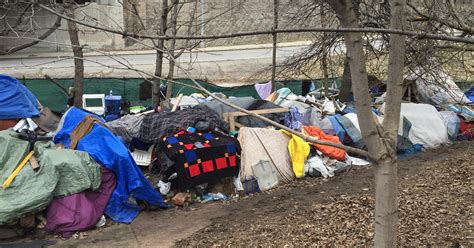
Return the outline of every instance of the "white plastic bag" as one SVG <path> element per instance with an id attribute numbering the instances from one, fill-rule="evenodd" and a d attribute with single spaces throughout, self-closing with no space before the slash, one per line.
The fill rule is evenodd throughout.
<path id="1" fill-rule="evenodd" d="M 457 137 L 459 133 L 460 125 L 460 121 L 458 116 L 454 112 L 450 111 L 442 111 L 440 112 L 439 112 L 447 129 L 449 139 L 453 141 L 456 140 Z"/>
<path id="2" fill-rule="evenodd" d="M 327 167 L 324 164 L 322 160 L 319 156 L 313 156 L 305 161 L 305 168 L 308 168 L 307 174 L 310 175 L 314 174 L 314 170 L 319 171 L 324 178 L 333 177 L 334 175 L 333 171 L 329 171 Z"/>

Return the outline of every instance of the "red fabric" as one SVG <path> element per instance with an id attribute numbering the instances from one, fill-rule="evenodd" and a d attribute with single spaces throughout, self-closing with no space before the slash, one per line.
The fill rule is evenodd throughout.
<path id="1" fill-rule="evenodd" d="M 229 165 L 232 166 L 236 166 L 237 165 L 236 160 L 236 156 L 230 156 L 229 159 Z"/>
<path id="2" fill-rule="evenodd" d="M 4 120 L 0 120 L 0 131 L 8 129 L 16 125 L 18 121 L 19 120 L 13 119 L 2 119 Z"/>
<path id="3" fill-rule="evenodd" d="M 209 172 L 214 170 L 213 161 L 211 160 L 207 161 L 202 162 L 202 166 L 204 173 Z"/>
<path id="4" fill-rule="evenodd" d="M 303 126 L 304 130 L 306 134 L 312 137 L 314 137 L 320 140 L 335 143 L 342 144 L 338 137 L 325 134 L 319 127 L 313 126 Z M 315 147 L 325 155 L 332 158 L 342 161 L 346 161 L 346 151 L 342 149 L 330 146 L 324 145 L 314 144 L 310 144 Z"/>
<path id="5" fill-rule="evenodd" d="M 194 177 L 200 174 L 200 172 L 201 174 L 200 169 L 198 164 L 194 164 L 194 165 L 189 166 L 189 172 L 191 177 Z"/>
<path id="6" fill-rule="evenodd" d="M 194 145 L 195 144 L 184 144 L 184 147 L 188 150 L 189 150 L 193 149 Z"/>
<path id="7" fill-rule="evenodd" d="M 215 160 L 217 168 L 218 169 L 223 169 L 227 167 L 227 161 L 225 157 L 221 158 L 216 158 Z"/>
<path id="8" fill-rule="evenodd" d="M 464 135 L 467 139 L 472 140 L 474 137 L 474 122 L 466 122 L 464 118 L 460 116 L 460 134 Z"/>

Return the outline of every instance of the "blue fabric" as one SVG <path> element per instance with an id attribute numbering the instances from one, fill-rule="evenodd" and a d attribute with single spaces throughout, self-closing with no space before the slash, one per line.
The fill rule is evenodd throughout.
<path id="1" fill-rule="evenodd" d="M 468 99 L 472 102 L 474 102 L 474 86 L 471 86 L 469 90 L 468 90 L 464 93 Z"/>
<path id="2" fill-rule="evenodd" d="M 422 151 L 423 149 L 423 145 L 419 144 L 414 144 L 413 146 L 402 152 L 399 152 L 397 155 L 398 158 L 404 158 L 414 154 Z"/>
<path id="3" fill-rule="evenodd" d="M 285 120 L 285 126 L 294 130 L 296 130 L 300 131 L 302 126 L 302 119 L 303 119 L 302 115 L 295 106 L 292 106 L 288 109 L 290 110 L 289 113 L 288 112 L 285 116 L 284 122 Z"/>
<path id="4" fill-rule="evenodd" d="M 6 75 L 0 74 L 0 119 L 17 119 L 28 118 L 40 115 L 39 109 L 38 102 L 35 96 L 22 84 L 16 79 L 12 77 Z"/>
<path id="5" fill-rule="evenodd" d="M 204 138 L 208 140 L 210 140 L 214 139 L 214 136 L 210 133 L 203 133 Z"/>
<path id="6" fill-rule="evenodd" d="M 356 113 L 355 108 L 354 106 L 349 106 L 349 105 L 347 106 L 341 111 L 345 114 L 352 113 Z"/>
<path id="7" fill-rule="evenodd" d="M 336 115 L 334 116 L 330 116 L 328 117 L 335 132 L 336 136 L 338 136 L 339 140 L 342 142 L 344 142 L 345 141 L 346 133 L 345 129 L 340 125 L 336 118 L 336 116 L 340 116 L 341 115 Z"/>
<path id="8" fill-rule="evenodd" d="M 335 118 L 345 131 L 347 134 L 351 139 L 353 143 L 356 143 L 362 140 L 362 136 L 361 132 L 357 129 L 351 121 L 351 120 L 344 116 L 338 115 L 336 115 Z"/>
<path id="9" fill-rule="evenodd" d="M 309 92 L 312 92 L 316 90 L 317 89 L 314 82 L 312 81 L 311 81 L 309 89 Z"/>
<path id="10" fill-rule="evenodd" d="M 79 141 L 76 149 L 87 152 L 98 163 L 108 169 L 113 171 L 117 180 L 117 185 L 108 203 L 104 212 L 113 220 L 117 222 L 129 223 L 135 219 L 139 212 L 140 208 L 136 205 L 128 201 L 130 196 L 156 206 L 167 207 L 160 194 L 155 191 L 144 176 L 126 147 L 113 133 L 106 128 L 98 124 L 94 124 L 92 130 Z M 94 115 L 77 108 L 71 108 L 63 118 L 64 123 L 61 129 L 55 136 L 53 140 L 56 143 L 62 143 L 67 148 L 69 148 L 71 139 L 70 134 L 79 123 L 87 116 Z"/>

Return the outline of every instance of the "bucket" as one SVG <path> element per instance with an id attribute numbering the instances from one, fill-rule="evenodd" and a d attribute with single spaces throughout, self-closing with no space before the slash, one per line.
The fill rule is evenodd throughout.
<path id="1" fill-rule="evenodd" d="M 110 115 L 108 114 L 115 115 L 120 115 L 121 105 L 121 96 L 107 95 L 105 97 L 106 115 Z"/>

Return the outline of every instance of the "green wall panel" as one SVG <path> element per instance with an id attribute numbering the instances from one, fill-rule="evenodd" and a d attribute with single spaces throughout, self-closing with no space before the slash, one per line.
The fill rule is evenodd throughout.
<path id="1" fill-rule="evenodd" d="M 125 79 L 105 78 L 90 78 L 84 80 L 84 93 L 89 94 L 99 94 L 101 93 L 108 94 L 111 89 L 114 95 L 121 95 L 122 99 L 130 101 L 134 105 L 151 105 L 151 99 L 144 101 L 139 101 L 139 86 L 144 80 L 140 78 Z M 56 85 L 46 79 L 27 79 L 21 80 L 39 100 L 45 106 L 55 111 L 61 111 L 65 110 L 67 102 L 67 98 Z M 237 97 L 250 96 L 258 98 L 258 94 L 255 90 L 254 85 L 249 85 L 234 87 L 222 87 L 202 81 L 200 83 L 207 89 L 212 92 L 221 92 L 228 96 L 235 96 Z M 302 81 L 285 81 L 277 83 L 277 88 L 288 87 L 296 94 L 301 94 L 302 90 Z M 174 97 L 180 93 L 187 95 L 201 91 L 181 85 L 175 84 L 173 91 Z M 62 86 L 67 89 L 73 85 L 73 79 L 56 79 Z M 195 86 L 191 80 L 177 80 L 183 84 Z"/>

